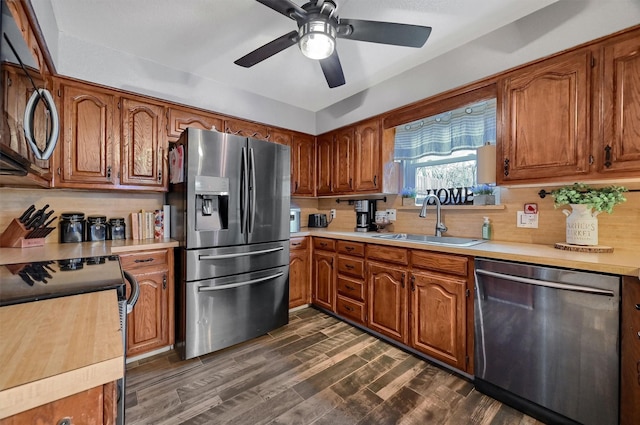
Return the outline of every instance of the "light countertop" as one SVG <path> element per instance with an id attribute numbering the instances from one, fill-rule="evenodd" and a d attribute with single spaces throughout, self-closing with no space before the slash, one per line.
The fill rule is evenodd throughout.
<path id="1" fill-rule="evenodd" d="M 0 307 L 0 333 L 2 341 L 0 345 L 0 419 L 7 417 L 73 394 L 117 380 L 124 375 L 124 357 L 116 290 L 110 290 Z"/>
<path id="2" fill-rule="evenodd" d="M 533 244 L 495 241 L 488 241 L 477 245 L 466 247 L 459 247 L 436 245 L 400 240 L 392 240 L 376 238 L 381 233 L 371 232 L 356 232 L 334 231 L 323 229 L 314 229 L 291 234 L 291 237 L 302 236 L 314 236 L 409 248 L 442 252 L 480 257 L 538 264 L 620 275 L 640 277 L 640 256 L 638 251 L 621 248 L 615 248 L 613 253 L 589 253 L 568 251 L 557 249 L 552 245 Z"/>

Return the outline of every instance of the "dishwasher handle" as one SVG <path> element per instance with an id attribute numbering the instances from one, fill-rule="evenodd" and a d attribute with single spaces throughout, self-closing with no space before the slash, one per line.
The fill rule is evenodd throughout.
<path id="1" fill-rule="evenodd" d="M 517 276 L 480 269 L 475 269 L 476 274 L 484 275 L 506 280 L 527 284 L 573 291 L 613 297 L 615 295 L 613 291 L 609 290 L 580 285 L 567 284 L 565 283 L 550 281 L 545 281 L 536 279 Z"/>

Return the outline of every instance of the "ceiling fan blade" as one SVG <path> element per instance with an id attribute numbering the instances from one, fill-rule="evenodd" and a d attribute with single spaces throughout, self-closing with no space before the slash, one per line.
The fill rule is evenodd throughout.
<path id="1" fill-rule="evenodd" d="M 431 32 L 431 27 L 420 26 L 416 25 L 362 20 L 354 19 L 340 19 L 337 31 L 337 37 L 355 40 L 394 45 L 412 47 L 423 47 Z"/>
<path id="2" fill-rule="evenodd" d="M 329 87 L 330 88 L 334 88 L 345 84 L 345 80 L 341 64 L 336 50 L 334 50 L 333 54 L 327 58 L 319 61 Z"/>
<path id="3" fill-rule="evenodd" d="M 297 21 L 306 17 L 307 12 L 299 6 L 289 0 L 255 0 L 262 4 L 281 14 Z"/>
<path id="4" fill-rule="evenodd" d="M 236 64 L 248 68 L 278 53 L 295 44 L 298 40 L 298 31 L 292 31 L 266 44 L 233 62 Z"/>

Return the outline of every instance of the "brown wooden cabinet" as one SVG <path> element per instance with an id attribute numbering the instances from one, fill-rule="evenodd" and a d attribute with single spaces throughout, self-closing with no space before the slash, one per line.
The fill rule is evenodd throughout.
<path id="1" fill-rule="evenodd" d="M 54 177 L 54 187 L 103 187 L 110 188 L 118 183 L 117 175 L 119 159 L 119 115 L 117 109 L 117 99 L 114 93 L 87 85 L 74 84 L 62 81 L 58 86 L 58 96 L 62 98 L 61 135 L 58 150 L 58 175 Z"/>
<path id="2" fill-rule="evenodd" d="M 381 175 L 382 175 L 381 158 L 381 130 L 380 121 L 376 119 L 365 122 L 356 126 L 355 131 L 354 162 L 354 192 L 367 192 L 380 191 L 382 186 Z"/>
<path id="3" fill-rule="evenodd" d="M 375 331 L 407 344 L 408 340 L 408 304 L 406 287 L 408 272 L 406 267 L 369 261 L 367 265 L 368 300 L 368 327 Z"/>
<path id="4" fill-rule="evenodd" d="M 637 176 L 640 169 L 640 77 L 640 28 L 607 42 L 603 47 L 602 64 L 603 69 L 601 91 L 602 129 L 600 143 L 596 144 L 597 150 L 595 155 L 599 160 L 599 172 L 605 174 L 609 177 L 618 176 Z M 595 116 L 593 123 L 600 122 L 600 116 Z"/>
<path id="5" fill-rule="evenodd" d="M 498 160 L 502 172 L 498 174 L 498 183 L 506 183 L 521 180 L 546 179 L 556 179 L 563 176 L 580 176 L 589 173 L 590 135 L 591 85 L 592 54 L 590 50 L 583 49 L 522 68 L 503 79 L 502 90 L 503 106 L 502 113 L 504 118 L 503 139 L 499 146 L 503 149 L 498 151 Z"/>
<path id="6" fill-rule="evenodd" d="M 335 271 L 334 267 L 335 259 L 335 241 L 324 238 L 313 238 L 312 276 L 312 303 L 320 307 L 330 311 L 335 311 Z"/>
<path id="7" fill-rule="evenodd" d="M 333 160 L 332 168 L 333 172 L 332 181 L 332 189 L 334 193 L 349 193 L 353 191 L 354 161 L 354 155 L 355 133 L 353 127 L 347 127 L 336 132 L 333 142 L 332 154 Z"/>
<path id="8" fill-rule="evenodd" d="M 168 112 L 167 135 L 170 141 L 175 142 L 186 128 L 192 127 L 204 130 L 212 130 L 223 131 L 224 121 L 223 117 L 217 115 L 185 108 L 169 107 Z"/>
<path id="9" fill-rule="evenodd" d="M 127 357 L 141 354 L 173 344 L 175 339 L 174 314 L 174 292 L 173 249 L 158 249 L 124 254 L 120 255 L 122 267 L 136 278 L 140 287 L 140 296 L 132 311 L 127 318 Z"/>
<path id="10" fill-rule="evenodd" d="M 269 140 L 269 131 L 267 126 L 257 123 L 228 118 L 224 122 L 224 132 L 260 140 Z"/>
<path id="11" fill-rule="evenodd" d="M 309 237 L 290 238 L 289 290 L 289 309 L 310 303 L 310 262 Z"/>
<path id="12" fill-rule="evenodd" d="M 316 144 L 316 155 L 317 159 L 316 163 L 317 177 L 316 192 L 318 196 L 329 195 L 333 194 L 333 133 L 329 133 L 317 137 Z"/>
<path id="13" fill-rule="evenodd" d="M 126 186 L 133 186 L 148 190 L 154 189 L 166 191 L 168 174 L 168 142 L 166 138 L 164 121 L 165 117 L 164 106 L 158 103 L 151 103 L 137 98 L 121 97 L 121 104 L 122 121 L 120 183 Z"/>
<path id="14" fill-rule="evenodd" d="M 625 276 L 622 283 L 621 346 L 621 399 L 620 425 L 630 425 L 640 423 L 640 280 L 634 277 Z"/>
<path id="15" fill-rule="evenodd" d="M 295 133 L 294 132 L 291 145 L 291 173 L 292 177 L 291 182 L 292 187 L 290 192 L 294 196 L 315 196 L 315 146 L 313 137 L 301 134 Z"/>
<path id="16" fill-rule="evenodd" d="M 411 323 L 410 327 L 411 331 L 410 345 L 431 357 L 438 359 L 460 370 L 465 370 L 466 364 L 466 338 L 467 334 L 466 321 L 466 279 L 448 276 L 437 273 L 412 271 L 410 282 L 411 292 L 410 299 Z"/>
<path id="17" fill-rule="evenodd" d="M 365 273 L 365 243 L 346 241 L 337 241 L 337 269 L 336 292 L 336 313 L 346 318 L 364 325 L 366 324 L 366 296 Z"/>
<path id="18" fill-rule="evenodd" d="M 112 382 L 101 386 L 95 387 L 20 413 L 0 420 L 0 425 L 23 425 L 28 424 L 51 425 L 111 425 L 115 424 L 117 398 L 116 397 L 116 384 Z"/>

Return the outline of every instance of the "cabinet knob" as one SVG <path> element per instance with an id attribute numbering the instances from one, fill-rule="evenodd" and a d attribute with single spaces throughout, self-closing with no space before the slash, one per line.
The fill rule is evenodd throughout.
<path id="1" fill-rule="evenodd" d="M 345 264 L 345 267 L 350 270 L 354 269 L 354 266 L 350 264 Z"/>
<path id="2" fill-rule="evenodd" d="M 635 305 L 636 310 L 640 310 L 640 303 L 639 303 Z"/>
<path id="3" fill-rule="evenodd" d="M 57 423 L 57 425 L 72 425 L 71 419 L 68 417 L 60 419 Z"/>
<path id="4" fill-rule="evenodd" d="M 610 168 L 612 164 L 611 159 L 611 151 L 612 149 L 610 145 L 608 145 L 604 148 L 605 152 L 605 162 L 604 164 L 606 168 Z"/>
<path id="5" fill-rule="evenodd" d="M 354 250 L 354 247 L 350 246 L 348 246 L 344 248 L 346 249 L 346 250 L 350 252 Z"/>
<path id="6" fill-rule="evenodd" d="M 163 289 L 164 291 L 167 287 L 167 276 L 165 273 L 163 276 Z"/>
<path id="7" fill-rule="evenodd" d="M 145 259 L 137 259 L 133 261 L 136 263 L 145 263 L 152 262 L 155 260 L 152 258 L 149 258 Z"/>

